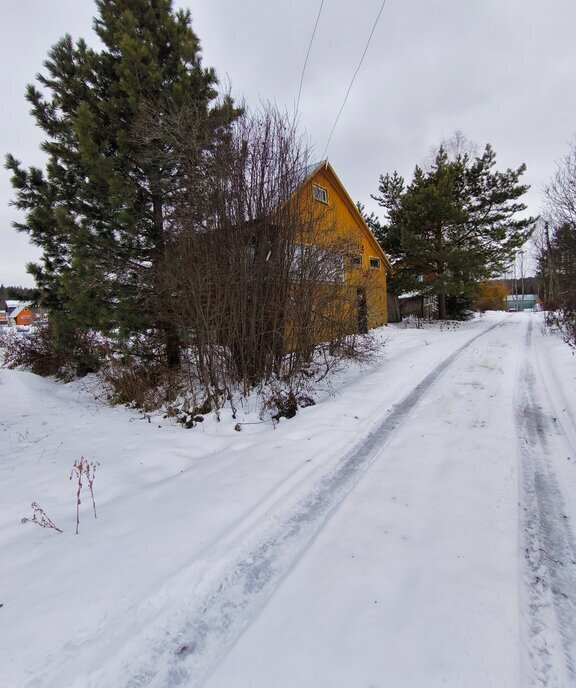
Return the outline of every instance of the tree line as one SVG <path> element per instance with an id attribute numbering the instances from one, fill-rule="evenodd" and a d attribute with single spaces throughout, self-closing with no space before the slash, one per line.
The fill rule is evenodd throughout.
<path id="1" fill-rule="evenodd" d="M 29 288 L 20 286 L 0 284 L 0 308 L 3 308 L 6 300 L 15 300 L 24 302 L 36 306 L 39 304 L 40 298 L 40 292 L 38 288 Z"/>

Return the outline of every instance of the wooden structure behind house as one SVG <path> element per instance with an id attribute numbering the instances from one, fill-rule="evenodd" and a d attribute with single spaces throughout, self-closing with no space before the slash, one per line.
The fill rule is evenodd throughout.
<path id="1" fill-rule="evenodd" d="M 310 202 L 313 206 L 312 210 L 315 217 L 316 235 L 314 240 L 320 243 L 339 241 L 344 248 L 343 285 L 348 291 L 355 310 L 354 319 L 360 332 L 387 324 L 388 318 L 387 291 L 387 274 L 391 269 L 390 263 L 358 209 L 328 161 L 323 161 L 308 168 L 303 183 L 295 193 L 303 208 L 307 208 Z"/>
<path id="2" fill-rule="evenodd" d="M 404 295 L 399 297 L 399 306 L 401 318 L 412 316 L 423 319 L 430 320 L 436 319 L 438 316 L 437 300 L 435 296 L 427 296 L 417 293 Z"/>

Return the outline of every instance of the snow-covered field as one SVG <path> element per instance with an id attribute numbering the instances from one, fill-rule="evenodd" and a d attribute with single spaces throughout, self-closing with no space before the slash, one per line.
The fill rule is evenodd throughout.
<path id="1" fill-rule="evenodd" d="M 274 427 L 246 408 L 234 421 L 226 412 L 187 431 L 160 416 L 147 419 L 130 410 L 103 406 L 78 384 L 61 385 L 20 371 L 0 370 L 0 685 L 12 688 L 122 688 L 183 686 L 213 688 L 524 688 L 528 686 L 576 686 L 576 357 L 557 337 L 543 334 L 539 314 L 491 314 L 469 323 L 413 329 L 390 326 L 378 332 L 383 351 L 376 364 L 348 368 L 317 398 L 318 403 Z M 99 518 L 94 519 L 89 489 L 85 484 L 76 536 L 76 482 L 68 480 L 75 459 L 99 462 L 93 487 Z M 20 521 L 31 516 L 33 499 L 64 533 Z"/>

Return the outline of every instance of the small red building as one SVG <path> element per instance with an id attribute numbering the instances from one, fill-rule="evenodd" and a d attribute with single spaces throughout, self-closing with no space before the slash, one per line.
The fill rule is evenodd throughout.
<path id="1" fill-rule="evenodd" d="M 9 303 L 8 312 L 8 324 L 12 326 L 30 326 L 34 321 L 34 314 L 28 305 L 21 303 L 13 307 Z"/>

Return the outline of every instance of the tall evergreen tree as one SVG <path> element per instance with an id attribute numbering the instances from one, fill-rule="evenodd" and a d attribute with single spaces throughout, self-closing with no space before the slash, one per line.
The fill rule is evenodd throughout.
<path id="1" fill-rule="evenodd" d="M 374 216 L 367 219 L 378 239 L 392 259 L 395 269 L 392 286 L 401 291 L 419 288 L 438 297 L 440 319 L 446 318 L 446 296 L 469 293 L 480 280 L 496 276 L 505 268 L 518 248 L 525 242 L 533 230 L 534 218 L 517 218 L 517 214 L 525 210 L 526 206 L 518 200 L 529 188 L 518 182 L 526 167 L 500 172 L 494 170 L 496 160 L 494 151 L 488 144 L 482 154 L 472 159 L 466 152 L 450 159 L 444 147 L 440 148 L 428 173 L 417 165 L 411 182 L 407 187 L 403 178 L 395 172 L 380 177 L 379 195 L 373 197 L 385 211 L 385 219 L 382 223 Z"/>
<path id="2" fill-rule="evenodd" d="M 29 234 L 32 241 L 43 249 L 42 265 L 28 265 L 43 293 L 44 304 L 52 311 L 54 324 L 64 337 L 89 328 L 126 333 L 138 331 L 162 331 L 169 365 L 177 365 L 179 358 L 175 329 L 151 305 L 156 287 L 154 279 L 167 251 L 166 218 L 174 191 L 183 183 L 177 160 L 169 155 L 170 143 L 157 135 L 168 110 L 182 109 L 200 122 L 211 121 L 213 137 L 237 114 L 228 98 L 217 103 L 217 80 L 213 70 L 202 68 L 199 41 L 191 27 L 190 11 L 173 11 L 172 0 L 96 0 L 98 13 L 93 26 L 104 47 L 100 51 L 89 48 L 85 41 L 64 36 L 50 51 L 45 63 L 46 75 L 37 75 L 41 89 L 29 85 L 26 96 L 32 106 L 32 114 L 47 137 L 41 147 L 48 157 L 45 169 L 25 168 L 10 154 L 6 161 L 16 193 L 14 204 L 25 213 L 25 221 L 14 225 Z M 142 123 L 152 118 L 156 119 L 155 134 L 149 136 Z"/>

